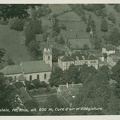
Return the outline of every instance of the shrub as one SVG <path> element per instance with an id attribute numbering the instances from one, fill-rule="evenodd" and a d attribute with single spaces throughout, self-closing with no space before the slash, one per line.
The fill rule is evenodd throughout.
<path id="1" fill-rule="evenodd" d="M 60 29 L 67 30 L 67 28 L 65 24 L 63 24 L 59 27 L 62 28 Z"/>
<path id="2" fill-rule="evenodd" d="M 34 79 L 32 82 L 36 88 L 39 88 L 40 86 L 40 81 L 38 79 Z"/>
<path id="3" fill-rule="evenodd" d="M 22 31 L 23 29 L 24 23 L 23 19 L 20 19 L 16 17 L 14 18 L 9 20 L 9 24 L 10 28 L 11 29 L 19 31 Z"/>
<path id="4" fill-rule="evenodd" d="M 48 84 L 46 82 L 42 81 L 40 83 L 40 87 L 43 87 L 44 88 L 48 86 Z"/>
<path id="5" fill-rule="evenodd" d="M 116 19 L 114 14 L 112 13 L 111 12 L 108 16 L 108 20 L 112 21 L 114 24 L 116 21 Z"/>

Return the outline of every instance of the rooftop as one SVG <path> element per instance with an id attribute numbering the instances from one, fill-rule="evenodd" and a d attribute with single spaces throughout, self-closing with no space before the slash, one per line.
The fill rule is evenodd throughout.
<path id="1" fill-rule="evenodd" d="M 46 64 L 45 62 L 41 60 L 42 61 L 33 61 L 21 62 L 23 69 L 24 73 L 36 73 L 43 72 L 47 72 L 52 70 L 50 66 L 51 65 Z"/>
<path id="2" fill-rule="evenodd" d="M 2 73 L 6 75 L 15 74 L 21 74 L 22 72 L 21 66 L 19 65 L 11 65 L 7 66 L 1 70 Z"/>
<path id="3" fill-rule="evenodd" d="M 61 57 L 60 56 L 61 61 L 73 61 L 75 60 L 70 57 L 71 56 L 66 55 Z"/>
<path id="4" fill-rule="evenodd" d="M 117 48 L 113 45 L 111 44 L 109 44 L 105 46 L 105 47 L 107 51 L 114 50 Z"/>
<path id="5" fill-rule="evenodd" d="M 74 53 L 70 54 L 60 57 L 62 61 L 69 61 L 82 60 L 98 60 L 98 59 L 95 55 L 91 54 L 87 53 L 89 52 L 79 51 L 75 51 L 77 52 L 72 52 Z"/>

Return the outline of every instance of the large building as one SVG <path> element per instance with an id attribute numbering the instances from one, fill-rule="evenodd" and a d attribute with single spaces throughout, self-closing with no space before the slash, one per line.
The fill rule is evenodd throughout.
<path id="1" fill-rule="evenodd" d="M 58 65 L 63 71 L 69 68 L 70 65 L 73 64 L 77 66 L 77 65 L 81 65 L 86 64 L 89 66 L 94 66 L 97 70 L 99 66 L 98 59 L 95 55 L 91 54 L 88 52 L 80 51 L 76 51 L 76 52 L 64 55 L 65 56 L 60 56 L 58 59 Z"/>
<path id="2" fill-rule="evenodd" d="M 20 65 L 11 65 L 7 66 L 0 71 L 1 72 L 6 76 L 8 77 L 12 77 L 13 79 L 17 81 L 19 80 L 20 76 L 24 76 L 26 79 L 27 80 L 29 81 L 30 79 L 30 81 L 35 79 L 39 79 L 41 81 L 49 82 L 47 81 L 51 78 L 50 77 L 52 69 L 52 51 L 49 47 L 45 47 L 47 48 L 44 48 L 43 55 L 43 60 L 37 61 L 31 61 L 21 62 Z"/>

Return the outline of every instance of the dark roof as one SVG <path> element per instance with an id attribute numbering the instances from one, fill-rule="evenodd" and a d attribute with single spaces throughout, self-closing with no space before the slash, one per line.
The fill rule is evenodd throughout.
<path id="1" fill-rule="evenodd" d="M 87 60 L 98 60 L 98 58 L 96 56 L 85 51 L 75 51 L 77 52 L 73 52 L 70 56 L 69 54 L 64 56 L 60 57 L 62 61 L 74 61 L 78 59 L 79 60 L 84 60 L 82 59 Z"/>
<path id="2" fill-rule="evenodd" d="M 18 89 L 25 86 L 24 85 L 22 82 L 15 82 L 14 84 L 16 87 Z"/>
<path id="3" fill-rule="evenodd" d="M 23 103 L 25 103 L 32 99 L 28 93 L 25 89 L 26 88 L 23 87 L 19 88 L 19 93 L 18 94 Z"/>
<path id="4" fill-rule="evenodd" d="M 52 70 L 52 69 L 48 63 L 47 65 L 44 61 L 40 60 L 42 61 L 29 61 L 20 63 L 22 64 L 22 66 L 24 73 L 35 73 L 44 72 L 48 72 Z"/>
<path id="5" fill-rule="evenodd" d="M 77 92 L 82 88 L 82 84 L 81 83 L 79 84 L 68 84 L 68 88 L 67 89 L 67 85 L 59 85 L 59 88 L 58 88 L 61 92 L 62 95 L 65 96 L 72 94 L 70 95 L 74 96 L 79 93 Z"/>
<path id="6" fill-rule="evenodd" d="M 22 72 L 21 66 L 19 65 L 11 65 L 7 66 L 1 70 L 2 73 L 6 75 L 15 74 L 21 74 Z"/>
<path id="7" fill-rule="evenodd" d="M 73 61 L 75 60 L 70 57 L 71 56 L 66 55 L 64 56 L 61 58 L 60 57 L 61 61 L 65 62 L 66 61 Z"/>
<path id="8" fill-rule="evenodd" d="M 102 52 L 97 50 L 91 49 L 90 50 L 86 50 L 86 52 L 94 55 L 98 57 L 100 57 L 105 56 L 101 53 Z"/>
<path id="9" fill-rule="evenodd" d="M 114 50 L 116 49 L 114 45 L 110 44 L 106 45 L 105 47 L 107 51 Z"/>
<path id="10" fill-rule="evenodd" d="M 93 55 L 89 55 L 88 60 L 96 60 L 97 58 L 97 57 Z"/>

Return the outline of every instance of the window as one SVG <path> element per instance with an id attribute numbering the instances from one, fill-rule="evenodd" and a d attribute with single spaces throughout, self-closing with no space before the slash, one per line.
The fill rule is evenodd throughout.
<path id="1" fill-rule="evenodd" d="M 50 60 L 50 56 L 48 56 L 48 60 Z"/>
<path id="2" fill-rule="evenodd" d="M 92 63 L 96 63 L 96 61 L 94 60 L 92 61 L 90 62 Z"/>
<path id="3" fill-rule="evenodd" d="M 31 74 L 29 79 L 30 79 L 31 82 L 32 78 L 32 76 Z"/>
<path id="4" fill-rule="evenodd" d="M 37 78 L 39 81 L 39 75 L 38 73 Z"/>
<path id="5" fill-rule="evenodd" d="M 46 79 L 47 75 L 45 73 L 44 75 L 44 79 Z"/>

